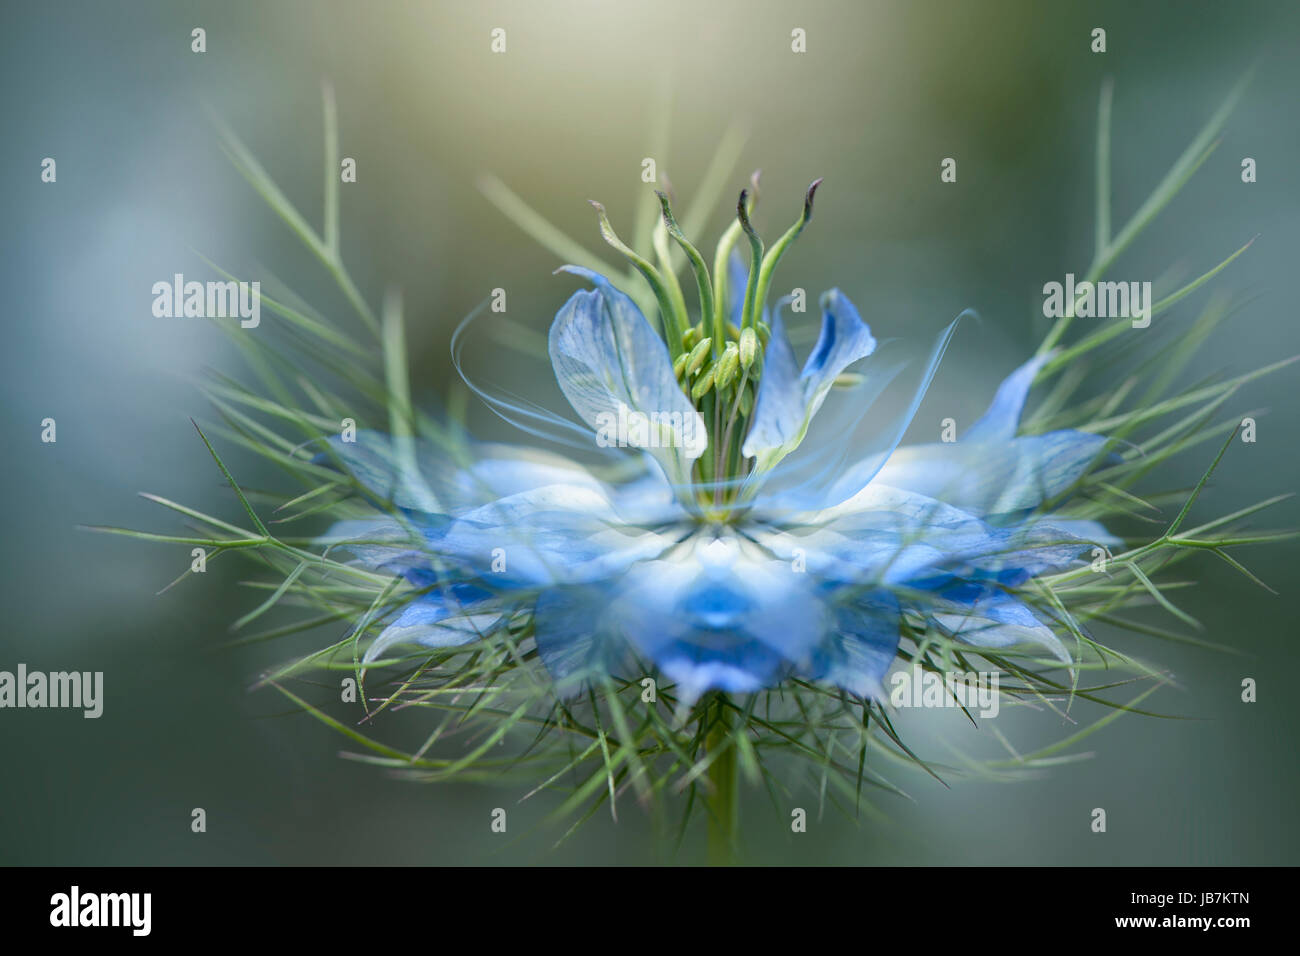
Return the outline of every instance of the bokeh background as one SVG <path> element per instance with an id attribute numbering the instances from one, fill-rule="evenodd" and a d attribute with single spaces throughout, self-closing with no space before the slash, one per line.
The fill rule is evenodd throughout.
<path id="1" fill-rule="evenodd" d="M 371 303 L 395 286 L 406 300 L 416 398 L 432 409 L 452 385 L 447 339 L 456 322 L 497 286 L 509 288 L 511 317 L 542 330 L 574 284 L 549 275 L 557 262 L 500 215 L 473 186 L 483 172 L 495 173 L 558 225 L 597 244 L 588 198 L 604 199 L 616 222 L 630 220 L 663 89 L 673 93 L 667 171 L 687 198 L 727 126 L 738 121 L 750 132 L 739 166 L 765 171 L 761 229 L 784 229 L 809 179 L 826 177 L 815 222 L 783 264 L 781 284 L 845 290 L 880 334 L 930 334 L 966 306 L 985 317 L 956 340 L 919 420 L 972 416 L 1042 336 L 1041 284 L 1085 269 L 1091 249 L 1095 103 L 1103 76 L 1114 76 L 1114 222 L 1125 221 L 1248 67 L 1257 72 L 1217 151 L 1118 268 L 1125 279 L 1199 274 L 1257 233 L 1260 241 L 1216 282 L 1244 305 L 1216 332 L 1187 376 L 1240 372 L 1300 351 L 1294 293 L 1300 187 L 1297 177 L 1300 6 L 1277 3 L 543 2 L 61 2 L 4 4 L 1 32 L 4 345 L 3 604 L 0 668 L 104 670 L 107 701 L 99 721 L 72 711 L 0 711 L 0 863 L 21 864 L 688 862 L 701 858 L 695 831 L 675 858 L 655 853 L 647 824 L 628 803 L 617 826 L 602 812 L 557 852 L 545 852 L 556 832 L 509 844 L 487 833 L 489 808 L 515 805 L 517 789 L 404 783 L 337 756 L 343 740 L 268 693 L 246 693 L 257 672 L 311 644 L 228 648 L 228 624 L 260 599 L 237 585 L 248 570 L 226 560 L 161 596 L 155 594 L 189 563 L 188 551 L 83 533 L 77 524 L 114 524 L 175 533 L 180 524 L 135 493 L 147 490 L 233 516 L 235 506 L 187 419 L 214 417 L 195 386 L 205 367 L 241 374 L 232 345 L 203 321 L 152 318 L 150 285 L 177 272 L 208 279 L 201 254 L 236 270 L 273 272 L 325 313 L 347 314 L 325 275 L 240 178 L 218 147 L 210 112 L 230 123 L 310 221 L 320 224 L 322 79 L 337 89 L 343 154 L 357 158 L 359 179 L 342 190 L 343 254 Z M 1295 696 L 1297 551 L 1286 545 L 1238 554 L 1277 591 L 1274 597 L 1208 558 L 1190 565 L 1201 586 L 1179 598 L 1235 656 L 1129 637 L 1125 649 L 1168 665 L 1181 682 L 1152 700 L 1179 721 L 1126 716 L 1087 741 L 1095 757 L 1023 783 L 901 781 L 914 799 L 881 802 L 889 822 L 853 824 L 831 810 L 796 837 L 758 794 L 747 796 L 742 832 L 751 861 L 852 864 L 1275 864 L 1300 862 Z M 1198 509 L 1207 518 L 1296 486 L 1296 374 L 1287 371 L 1238 392 L 1233 410 L 1264 409 L 1257 444 L 1233 446 Z M 1027 749 L 1071 732 L 1057 716 L 1037 712 L 999 725 Z M 971 743 L 960 722 L 906 716 L 930 754 Z M 1165 470 L 1168 487 L 1190 486 L 1214 453 L 1207 444 Z M 244 484 L 275 483 L 264 465 L 223 448 Z M 544 797 L 511 812 L 512 835 L 533 826 L 548 806 Z M 1188 323 L 1207 300 L 1203 291 L 1166 319 Z M 1295 525 L 1300 514 L 1287 502 L 1260 524 Z M 958 183 L 939 183 L 939 160 L 958 158 Z M 1259 679 L 1259 703 L 1239 702 L 1244 676 Z M 1089 832 L 1091 808 L 1107 808 L 1109 833 Z M 1259 182 L 1239 181 L 1243 156 L 1258 160 Z M 58 444 L 41 444 L 39 422 L 57 419 Z M 208 833 L 190 833 L 192 807 L 208 811 Z M 489 52 L 491 28 L 507 29 L 507 53 Z M 1104 56 L 1088 50 L 1093 26 L 1109 33 Z M 57 158 L 57 184 L 39 181 L 43 157 Z M 790 53 L 792 28 L 807 30 L 808 53 Z M 207 53 L 189 51 L 193 27 L 207 29 Z M 474 411 L 470 420 L 494 434 L 495 420 Z"/>

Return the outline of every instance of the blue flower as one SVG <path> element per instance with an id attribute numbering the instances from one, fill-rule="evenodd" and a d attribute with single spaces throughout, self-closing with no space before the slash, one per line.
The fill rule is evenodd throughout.
<path id="1" fill-rule="evenodd" d="M 574 693 L 600 674 L 639 678 L 648 666 L 673 683 L 687 702 L 710 690 L 750 693 L 796 677 L 833 685 L 864 698 L 879 699 L 902 634 L 931 631 L 979 649 L 1021 648 L 1069 664 L 1062 623 L 1024 598 L 1032 578 L 1079 564 L 1083 554 L 1116 541 L 1096 522 L 1053 516 L 1076 482 L 1108 452 L 1106 437 L 1073 430 L 1019 436 L 1019 421 L 1032 380 L 1048 356 L 1032 358 L 1003 381 L 986 413 L 955 442 L 899 446 L 957 323 L 939 336 L 904 411 L 888 421 L 871 419 L 871 402 L 900 370 L 841 291 L 823 295 L 821 335 L 801 368 L 785 332 L 780 303 L 769 313 L 754 292 L 768 266 L 757 244 L 743 291 L 743 267 L 720 289 L 717 315 L 702 314 L 695 325 L 664 310 L 662 335 L 627 295 L 597 273 L 571 265 L 564 269 L 591 282 L 562 306 L 549 331 L 549 354 L 558 384 L 585 428 L 585 446 L 618 467 L 587 465 L 563 455 L 520 446 L 475 445 L 471 462 L 457 466 L 432 445 L 363 432 L 356 442 L 333 441 L 331 452 L 386 509 L 335 525 L 328 537 L 367 568 L 402 576 L 410 590 L 366 655 L 373 662 L 394 646 L 461 647 L 521 621 L 562 694 Z M 531 431 L 582 445 L 571 422 L 491 396 L 497 411 Z M 845 391 L 830 441 L 804 442 L 833 388 Z M 851 462 L 849 437 L 864 420 L 874 427 L 876 440 Z"/>

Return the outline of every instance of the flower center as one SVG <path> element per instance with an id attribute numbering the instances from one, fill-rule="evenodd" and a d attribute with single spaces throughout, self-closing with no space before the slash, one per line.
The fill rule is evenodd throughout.
<path id="1" fill-rule="evenodd" d="M 604 207 L 596 202 L 602 237 L 637 269 L 654 293 L 662 319 L 662 331 L 671 356 L 677 381 L 703 418 L 709 435 L 708 450 L 695 461 L 692 474 L 697 502 L 715 518 L 730 514 L 754 462 L 740 453 L 756 405 L 765 351 L 771 339 L 766 302 L 775 266 L 812 217 L 814 196 L 821 180 L 814 181 L 805 192 L 802 213 L 793 225 L 767 250 L 750 220 L 758 195 L 756 172 L 749 188 L 740 191 L 736 218 L 717 243 L 711 275 L 703 257 L 677 224 L 668 194 L 658 192 L 663 215 L 655 235 L 656 265 L 636 253 L 619 239 L 609 222 Z M 669 238 L 682 249 L 693 272 L 697 289 L 698 311 L 690 312 L 671 261 Z M 736 248 L 743 234 L 749 247 L 747 271 Z M 744 273 L 743 289 L 738 278 Z"/>

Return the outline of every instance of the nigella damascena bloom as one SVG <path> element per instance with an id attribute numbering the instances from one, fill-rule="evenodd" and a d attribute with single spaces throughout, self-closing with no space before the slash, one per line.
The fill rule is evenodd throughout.
<path id="1" fill-rule="evenodd" d="M 905 627 L 985 649 L 1027 648 L 1033 655 L 1069 663 L 1059 621 L 1023 596 L 1034 577 L 1079 563 L 1081 554 L 1114 541 L 1098 523 L 1053 515 L 1085 472 L 1106 453 L 1106 437 L 1073 430 L 1017 434 L 1027 392 L 1048 354 L 1029 360 L 1002 382 L 986 411 L 953 442 L 899 445 L 958 323 L 948 326 L 932 349 L 901 411 L 873 414 L 873 399 L 894 382 L 901 366 L 879 344 L 846 295 L 835 289 L 821 296 L 821 333 L 801 367 L 786 333 L 781 304 L 764 305 L 775 262 L 811 217 L 814 183 L 799 221 L 767 252 L 747 219 L 751 201 L 742 192 L 737 221 L 720 246 L 713 277 L 663 201 L 665 230 L 686 252 L 697 281 L 700 309 L 694 324 L 674 280 L 621 244 L 601 211 L 602 231 L 649 282 L 659 304 L 660 329 L 608 278 L 576 265 L 561 268 L 590 284 L 563 304 L 549 330 L 549 356 L 560 388 L 583 425 L 476 387 L 504 417 L 527 430 L 605 456 L 598 466 L 534 447 L 479 445 L 464 462 L 410 439 L 363 432 L 355 442 L 334 441 L 329 456 L 352 473 L 388 510 L 336 524 L 328 538 L 369 568 L 400 575 L 410 587 L 365 657 L 374 662 L 397 644 L 454 648 L 484 639 L 521 620 L 561 693 L 572 693 L 597 674 L 636 677 L 651 666 L 689 702 L 710 689 L 749 693 L 798 677 L 878 700 Z M 813 441 L 811 427 L 834 390 L 837 407 L 833 426 Z M 743 235 L 750 245 L 748 268 L 731 247 Z M 865 422 L 871 439 L 855 444 Z"/>

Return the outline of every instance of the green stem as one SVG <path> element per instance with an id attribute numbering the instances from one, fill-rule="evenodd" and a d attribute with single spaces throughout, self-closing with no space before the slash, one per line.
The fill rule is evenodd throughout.
<path id="1" fill-rule="evenodd" d="M 727 745 L 730 734 L 729 711 L 724 695 L 719 695 L 717 701 L 717 715 L 707 737 L 706 746 L 709 752 L 720 751 L 709 767 L 708 774 L 711 792 L 708 798 L 708 860 L 711 865 L 729 865 L 735 862 L 739 817 L 737 758 L 736 747 Z"/>

